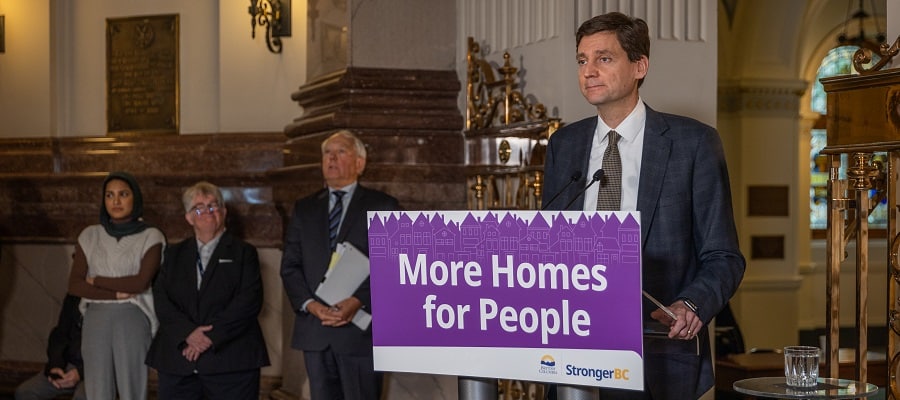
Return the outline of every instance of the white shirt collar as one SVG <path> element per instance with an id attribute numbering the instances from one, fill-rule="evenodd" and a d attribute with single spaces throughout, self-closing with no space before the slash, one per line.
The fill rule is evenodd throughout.
<path id="1" fill-rule="evenodd" d="M 637 136 L 644 128 L 646 117 L 646 107 L 640 97 L 635 107 L 623 121 L 615 129 L 611 128 L 598 116 L 598 122 L 597 133 L 601 141 L 605 141 L 607 133 L 611 130 L 615 130 L 623 141 L 628 142 L 633 142 Z"/>

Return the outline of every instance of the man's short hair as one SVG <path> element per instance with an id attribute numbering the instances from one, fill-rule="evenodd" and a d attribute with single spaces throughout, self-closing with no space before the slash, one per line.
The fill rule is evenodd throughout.
<path id="1" fill-rule="evenodd" d="M 224 208 L 225 204 L 223 195 L 220 189 L 215 185 L 204 180 L 193 185 L 185 190 L 182 196 L 182 200 L 185 212 L 189 212 L 194 205 L 193 202 L 194 197 L 198 195 L 210 196 L 214 196 L 220 208 Z"/>
<path id="2" fill-rule="evenodd" d="M 618 12 L 612 12 L 596 16 L 586 21 L 580 26 L 576 32 L 576 47 L 579 45 L 583 37 L 606 31 L 615 32 L 619 43 L 625 51 L 630 61 L 633 62 L 640 60 L 641 56 L 646 56 L 649 60 L 650 42 L 648 26 L 645 21 L 639 18 L 633 18 Z"/>
<path id="3" fill-rule="evenodd" d="M 322 152 L 324 152 L 325 147 L 328 142 L 333 139 L 337 137 L 342 137 L 351 140 L 354 145 L 357 155 L 365 160 L 367 158 L 367 154 L 365 144 L 354 134 L 348 130 L 339 130 L 327 138 L 322 142 L 321 147 Z"/>

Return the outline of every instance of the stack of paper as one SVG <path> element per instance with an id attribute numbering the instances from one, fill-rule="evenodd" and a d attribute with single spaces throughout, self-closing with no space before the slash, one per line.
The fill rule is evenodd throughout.
<path id="1" fill-rule="evenodd" d="M 336 246 L 335 255 L 332 259 L 331 265 L 323 280 L 315 291 L 316 296 L 331 306 L 351 296 L 369 276 L 369 258 L 354 246 L 346 241 Z M 362 330 L 366 330 L 371 322 L 371 314 L 361 309 L 356 312 L 351 322 Z"/>

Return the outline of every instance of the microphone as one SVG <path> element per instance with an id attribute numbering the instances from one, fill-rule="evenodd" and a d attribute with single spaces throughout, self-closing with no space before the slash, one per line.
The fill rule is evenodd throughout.
<path id="1" fill-rule="evenodd" d="M 574 203 L 577 199 L 583 195 L 585 191 L 595 183 L 603 179 L 604 175 L 604 171 L 601 167 L 600 169 L 596 170 L 592 177 L 592 179 L 578 194 L 578 195 L 573 198 L 563 209 L 564 210 L 568 209 L 569 206 Z"/>
<path id="2" fill-rule="evenodd" d="M 544 210 L 556 199 L 570 186 L 575 182 L 582 178 L 582 173 L 580 170 L 574 172 L 571 176 L 570 181 L 550 199 L 540 210 Z"/>

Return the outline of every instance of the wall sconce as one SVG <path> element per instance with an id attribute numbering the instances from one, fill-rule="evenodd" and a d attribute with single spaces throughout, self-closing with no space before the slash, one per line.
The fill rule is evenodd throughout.
<path id="1" fill-rule="evenodd" d="M 250 5 L 248 11 L 251 16 L 251 37 L 255 39 L 255 29 L 257 24 L 266 28 L 266 43 L 269 50 L 273 53 L 281 53 L 282 49 L 282 44 L 281 37 L 291 37 L 291 0 L 250 0 Z"/>

